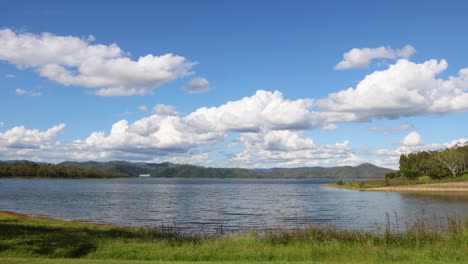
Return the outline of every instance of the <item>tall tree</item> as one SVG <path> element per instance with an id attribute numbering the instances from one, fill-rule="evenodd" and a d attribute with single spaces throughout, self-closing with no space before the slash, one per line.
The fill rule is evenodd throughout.
<path id="1" fill-rule="evenodd" d="M 443 165 L 450 171 L 452 177 L 456 177 L 458 173 L 462 171 L 464 168 L 465 162 L 465 158 L 462 152 L 457 149 L 459 148 L 451 148 L 445 150 L 438 153 L 437 154 L 437 158 L 441 163 Z"/>

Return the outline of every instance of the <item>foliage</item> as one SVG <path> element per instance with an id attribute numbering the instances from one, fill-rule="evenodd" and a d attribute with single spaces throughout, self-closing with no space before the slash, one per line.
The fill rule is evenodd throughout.
<path id="1" fill-rule="evenodd" d="M 388 172 L 385 177 L 389 179 L 400 177 L 407 179 L 417 179 L 424 176 L 428 176 L 433 179 L 439 179 L 452 177 L 453 178 L 458 177 L 468 172 L 468 144 L 456 144 L 454 147 L 436 151 L 422 151 L 406 154 L 401 154 L 399 162 L 399 172 Z"/>
<path id="2" fill-rule="evenodd" d="M 384 187 L 402 186 L 417 185 L 426 184 L 447 183 L 451 183 L 464 182 L 468 181 L 468 173 L 454 178 L 453 177 L 439 178 L 432 178 L 428 176 L 423 176 L 415 178 L 394 177 L 394 178 L 387 177 L 384 179 L 378 179 L 362 181 L 348 181 L 341 183 L 336 182 L 327 184 L 329 186 L 351 189 L 360 189 L 358 190 L 366 189 Z"/>
<path id="3" fill-rule="evenodd" d="M 122 177 L 123 175 L 115 173 L 98 170 L 86 169 L 75 167 L 68 166 L 68 167 L 49 164 L 38 164 L 33 162 L 25 161 L 24 162 L 4 163 L 0 163 L 0 177 L 26 177 L 49 178 L 109 178 Z"/>

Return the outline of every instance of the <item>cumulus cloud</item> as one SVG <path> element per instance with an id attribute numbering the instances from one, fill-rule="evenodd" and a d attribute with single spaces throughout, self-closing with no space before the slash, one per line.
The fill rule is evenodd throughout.
<path id="1" fill-rule="evenodd" d="M 72 158 L 95 159 L 121 158 L 151 160 L 156 156 L 160 157 L 179 156 L 183 153 L 189 153 L 202 147 L 211 146 L 224 141 L 228 134 L 234 132 L 259 132 L 271 131 L 267 136 L 269 150 L 295 147 L 311 147 L 313 143 L 310 139 L 301 140 L 293 134 L 284 134 L 281 130 L 296 130 L 318 126 L 314 120 L 318 118 L 308 109 L 313 104 L 310 99 L 288 100 L 279 92 L 258 91 L 256 94 L 212 108 L 200 108 L 186 115 L 178 114 L 174 106 L 159 104 L 155 106 L 151 115 L 131 123 L 126 120 L 122 120 L 114 124 L 108 133 L 101 131 L 92 132 L 87 138 L 75 141 L 61 147 L 64 154 L 61 158 L 68 157 Z M 27 152 L 22 151 L 21 157 L 25 156 Z M 8 134 L 3 138 L 13 138 Z M 34 151 L 28 151 L 31 155 Z M 39 154 L 35 150 L 34 155 Z"/>
<path id="2" fill-rule="evenodd" d="M 211 88 L 209 82 L 204 78 L 193 78 L 182 88 L 189 93 L 203 93 L 209 91 Z"/>
<path id="3" fill-rule="evenodd" d="M 208 153 L 203 153 L 195 154 L 191 153 L 188 155 L 177 155 L 161 157 L 156 157 L 152 160 L 148 160 L 148 162 L 156 163 L 169 162 L 177 164 L 189 164 L 199 166 L 212 166 L 214 162 Z"/>
<path id="4" fill-rule="evenodd" d="M 356 87 L 330 94 L 324 99 L 317 100 L 317 105 L 322 111 L 340 113 L 341 122 L 351 122 L 368 121 L 374 118 L 382 118 L 395 119 L 402 116 L 410 116 L 447 113 L 468 110 L 468 68 L 460 70 L 458 76 L 441 79 L 436 77 L 448 68 L 447 61 L 430 60 L 423 63 L 415 63 L 402 58 L 387 69 L 371 73 L 358 83 Z"/>
<path id="5" fill-rule="evenodd" d="M 94 132 L 87 139 L 75 142 L 75 144 L 98 149 L 123 151 L 137 153 L 151 153 L 156 154 L 174 152 L 172 153 L 186 152 L 196 147 L 212 145 L 222 141 L 226 138 L 228 132 L 254 132 L 274 130 L 295 129 L 313 126 L 311 113 L 308 109 L 311 105 L 311 101 L 301 99 L 293 101 L 285 100 L 280 92 L 258 91 L 255 95 L 236 101 L 229 102 L 218 107 L 206 108 L 201 108 L 184 116 L 177 113 L 174 106 L 159 104 L 154 107 L 152 115 L 130 123 L 126 120 L 122 120 L 114 124 L 108 136 L 103 132 Z M 272 138 L 275 134 L 269 134 Z M 269 144 L 273 146 L 273 141 Z"/>
<path id="6" fill-rule="evenodd" d="M 420 134 L 415 131 L 414 131 L 410 133 L 401 140 L 401 144 L 404 146 L 417 146 L 425 144 Z"/>
<path id="7" fill-rule="evenodd" d="M 0 34 L 0 59 L 15 65 L 20 69 L 33 68 L 42 76 L 67 86 L 71 85 L 97 89 L 96 94 L 104 96 L 119 96 L 142 95 L 151 93 L 154 88 L 171 81 L 193 74 L 191 70 L 196 63 L 192 62 L 181 56 L 170 54 L 156 56 L 149 54 L 141 57 L 137 60 L 133 60 L 114 43 L 109 45 L 97 44 L 91 44 L 95 37 L 84 39 L 71 36 L 59 36 L 49 33 L 43 33 L 39 35 L 28 33 L 17 33 L 9 29 L 1 29 Z"/>
<path id="8" fill-rule="evenodd" d="M 319 145 L 315 144 L 311 138 L 303 137 L 303 131 L 294 131 L 283 130 L 279 131 L 273 131 L 254 133 L 242 133 L 242 135 L 238 140 L 234 141 L 234 144 L 242 146 L 243 151 L 232 156 L 229 160 L 235 165 L 249 167 L 262 167 L 279 166 L 284 167 L 307 166 L 315 166 L 327 164 L 333 160 L 335 164 L 338 161 L 342 162 L 352 157 L 351 148 L 348 140 L 342 143 Z"/>
<path id="9" fill-rule="evenodd" d="M 30 91 L 32 90 L 27 90 L 20 88 L 16 88 L 15 91 L 16 94 L 22 96 L 42 96 L 42 93 L 38 92 Z"/>
<path id="10" fill-rule="evenodd" d="M 70 159 L 75 160 L 101 160 L 118 159 L 144 161 L 169 161 L 195 164 L 199 162 L 206 164 L 212 162 L 207 153 L 214 149 L 224 147 L 216 144 L 225 142 L 227 138 L 238 137 L 232 142 L 236 147 L 226 153 L 228 166 L 257 167 L 271 167 L 355 165 L 364 161 L 356 154 L 348 141 L 334 144 L 318 144 L 311 138 L 304 135 L 305 131 L 314 129 L 331 130 L 338 128 L 334 123 L 368 121 L 376 117 L 392 118 L 400 113 L 411 114 L 432 113 L 430 109 L 440 109 L 441 104 L 437 104 L 438 108 L 434 108 L 432 100 L 441 100 L 444 94 L 460 96 L 466 84 L 462 70 L 458 77 L 451 77 L 445 80 L 435 78 L 435 72 L 443 66 L 442 62 L 428 62 L 420 64 L 404 61 L 400 71 L 409 70 L 415 82 L 411 85 L 404 75 L 399 82 L 392 83 L 392 67 L 400 67 L 399 62 L 386 71 L 376 72 L 377 77 L 370 75 L 356 87 L 342 92 L 347 96 L 342 98 L 331 95 L 327 98 L 317 101 L 317 107 L 312 99 L 286 99 L 281 92 L 257 91 L 254 95 L 209 108 L 203 107 L 187 114 L 178 113 L 173 105 L 158 104 L 153 108 L 150 115 L 132 122 L 124 120 L 115 123 L 109 131 L 95 131 L 85 138 L 65 144 L 59 144 L 53 140 L 60 127 L 45 131 L 33 130 L 17 127 L 0 135 L 0 156 L 56 160 Z M 396 150 L 380 150 L 375 154 L 382 158 L 376 163 L 385 166 L 394 166 L 398 161 L 399 153 L 407 151 L 415 151 L 429 147 L 433 148 L 440 145 L 425 145 L 420 135 L 416 132 L 412 132 L 401 141 L 402 145 Z M 403 93 L 410 107 L 412 100 L 421 100 L 408 95 L 422 93 L 430 103 L 421 105 L 416 112 L 403 104 L 391 103 L 399 97 L 390 91 Z M 411 125 L 405 124 L 395 128 L 375 129 L 379 133 L 396 133 L 413 129 Z M 377 95 L 387 98 L 379 103 L 374 102 Z M 424 80 L 425 90 L 418 86 L 418 80 Z M 370 90 L 364 91 L 362 97 L 354 95 L 365 88 Z M 447 105 L 457 105 L 459 101 L 454 101 Z M 30 134 L 43 135 L 38 137 L 26 136 Z M 381 92 L 371 93 L 372 89 L 376 89 Z M 447 108 L 451 111 L 462 108 Z"/>
<path id="11" fill-rule="evenodd" d="M 377 48 L 354 48 L 347 52 L 343 54 L 343 60 L 338 63 L 334 68 L 336 70 L 342 70 L 354 68 L 360 68 L 368 66 L 372 60 L 377 59 L 384 59 L 409 58 L 416 51 L 411 45 L 407 45 L 402 48 L 396 50 L 382 46 Z"/>
<path id="12" fill-rule="evenodd" d="M 262 130 L 271 130 L 290 129 L 294 130 L 314 128 L 321 125 L 322 116 L 310 111 L 314 100 L 308 99 L 288 100 L 283 97 L 282 93 L 278 91 L 272 92 L 259 90 L 253 96 L 244 98 L 236 101 L 231 101 L 218 107 L 213 107 L 209 108 L 203 107 L 187 115 L 184 120 L 194 128 L 203 129 L 207 129 L 213 131 L 250 132 L 256 132 Z"/>
<path id="13" fill-rule="evenodd" d="M 140 153 L 156 155 L 169 152 L 186 152 L 194 147 L 214 144 L 220 141 L 224 138 L 224 134 L 210 131 L 197 131 L 185 124 L 179 116 L 168 116 L 152 115 L 152 116 L 140 119 L 133 123 L 129 124 L 127 120 L 122 120 L 114 124 L 108 136 L 103 132 L 94 132 L 88 138 L 83 141 L 76 141 L 75 144 L 82 145 L 86 147 L 107 150 L 115 150 L 133 153 Z"/>
<path id="14" fill-rule="evenodd" d="M 65 128 L 65 124 L 63 123 L 52 127 L 45 131 L 41 131 L 37 129 L 28 129 L 23 126 L 17 126 L 10 129 L 0 134 L 0 148 L 28 149 L 33 149 L 40 148 L 48 144 L 56 137 L 59 132 Z"/>

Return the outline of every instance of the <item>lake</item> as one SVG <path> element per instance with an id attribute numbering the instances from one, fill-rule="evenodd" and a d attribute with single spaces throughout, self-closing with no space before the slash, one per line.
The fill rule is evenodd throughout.
<path id="1" fill-rule="evenodd" d="M 340 189 L 321 185 L 336 180 L 324 179 L 188 179 L 131 178 L 127 179 L 95 180 L 65 179 L 0 179 L 0 210 L 54 218 L 133 226 L 175 226 L 183 231 L 204 234 L 210 234 L 218 231 L 222 228 L 224 232 L 234 232 L 270 228 L 300 228 L 310 225 L 331 225 L 341 228 L 348 228 L 378 231 L 385 226 L 387 212 L 391 215 L 392 222 L 396 225 L 394 215 L 397 214 L 399 227 L 405 226 L 405 222 L 413 220 L 424 213 L 428 218 L 439 217 L 456 214 L 461 217 L 468 217 L 468 195 L 441 195 L 382 192 L 364 192 Z"/>

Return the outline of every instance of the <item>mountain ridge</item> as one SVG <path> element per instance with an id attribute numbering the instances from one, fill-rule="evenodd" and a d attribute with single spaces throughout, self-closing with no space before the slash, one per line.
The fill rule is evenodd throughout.
<path id="1" fill-rule="evenodd" d="M 168 162 L 158 163 L 148 163 L 140 162 L 134 163 L 126 161 L 109 161 L 105 162 L 89 161 L 82 162 L 70 161 L 67 161 L 56 164 L 59 166 L 67 166 L 106 171 L 122 174 L 128 177 L 137 177 L 141 174 L 150 174 L 150 177 L 161 178 L 383 178 L 387 172 L 391 172 L 391 169 L 379 167 L 369 163 L 364 163 L 357 166 L 318 167 L 275 168 L 257 169 L 235 168 L 225 168 L 207 167 L 185 164 L 177 164 Z"/>

